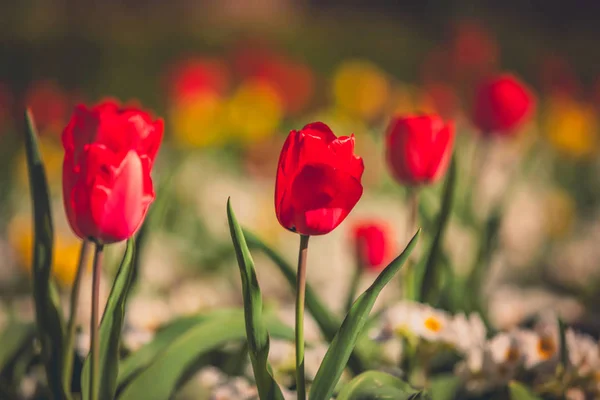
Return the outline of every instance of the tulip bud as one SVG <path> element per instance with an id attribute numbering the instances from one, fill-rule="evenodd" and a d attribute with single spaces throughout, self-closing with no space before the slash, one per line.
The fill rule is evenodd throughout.
<path id="1" fill-rule="evenodd" d="M 528 87 L 512 75 L 504 74 L 482 82 L 477 88 L 474 100 L 472 119 L 476 127 L 485 135 L 499 135 L 503 136 L 510 135 L 530 119 L 535 107 L 535 100 Z"/>
<path id="2" fill-rule="evenodd" d="M 447 170 L 452 153 L 454 138 L 454 127 L 452 123 L 446 123 L 438 115 L 423 115 L 421 116 L 405 116 L 393 118 L 387 131 L 387 160 L 393 175 L 400 183 L 413 186 L 432 183 L 439 179 Z"/>
<path id="3" fill-rule="evenodd" d="M 278 166 L 275 193 L 275 209 L 278 220 L 284 228 L 305 235 L 320 235 L 328 233 L 337 227 L 346 217 L 361 197 L 363 190 L 361 179 L 364 168 L 362 159 L 354 153 L 354 135 L 337 138 L 328 126 L 320 122 L 315 122 L 298 131 L 291 131 L 281 151 Z"/>
<path id="4" fill-rule="evenodd" d="M 120 108 L 116 103 L 108 101 L 91 108 L 81 105 L 77 106 L 68 125 L 64 130 L 62 138 L 65 155 L 63 166 L 63 198 L 67 216 L 71 227 L 81 239 L 90 239 L 103 244 L 117 242 L 130 238 L 140 226 L 155 195 L 150 173 L 162 139 L 163 131 L 163 123 L 161 119 L 153 121 L 149 114 L 141 110 L 133 108 Z"/>
<path id="5" fill-rule="evenodd" d="M 391 243 L 389 239 L 389 234 L 387 225 L 381 222 L 375 221 L 365 221 L 355 226 L 353 231 L 354 243 L 358 260 L 361 266 L 368 270 L 374 271 L 378 271 L 385 266 L 388 256 L 391 252 Z"/>

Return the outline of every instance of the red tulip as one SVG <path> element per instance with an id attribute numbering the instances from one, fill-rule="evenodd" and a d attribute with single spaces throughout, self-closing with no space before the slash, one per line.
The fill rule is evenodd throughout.
<path id="1" fill-rule="evenodd" d="M 429 184 L 434 182 L 442 176 L 446 171 L 451 157 L 454 139 L 454 127 L 452 123 L 445 123 L 443 119 L 436 115 L 424 115 L 420 116 L 411 116 L 397 117 L 392 120 L 387 132 L 387 159 L 394 176 L 400 183 L 411 185 Z"/>
<path id="2" fill-rule="evenodd" d="M 100 243 L 111 243 L 121 241 L 131 237 L 140 226 L 155 195 L 150 173 L 162 139 L 163 131 L 163 120 L 154 120 L 147 112 L 134 108 L 120 108 L 115 102 L 104 102 L 94 107 L 88 108 L 83 105 L 77 106 L 68 125 L 64 130 L 62 138 L 65 154 L 63 166 L 63 197 L 68 220 L 75 233 L 81 238 L 92 239 Z"/>
<path id="3" fill-rule="evenodd" d="M 318 122 L 307 125 L 299 131 L 291 131 L 282 149 L 278 165 L 275 194 L 275 207 L 278 220 L 284 228 L 305 235 L 320 235 L 328 233 L 337 227 L 346 217 L 359 200 L 363 191 L 361 180 L 364 168 L 362 159 L 354 153 L 354 135 L 337 138 L 326 124 Z"/>
<path id="4" fill-rule="evenodd" d="M 378 221 L 369 221 L 358 224 L 354 228 L 353 234 L 357 255 L 362 266 L 366 269 L 376 271 L 384 267 L 389 255 L 391 252 L 388 228 L 386 224 Z"/>
<path id="5" fill-rule="evenodd" d="M 515 77 L 508 74 L 498 76 L 494 77 L 481 83 L 477 89 L 474 101 L 474 106 L 472 118 L 475 125 L 484 135 L 507 135 L 517 130 L 521 125 L 527 121 L 532 114 L 535 107 L 535 100 L 529 89 Z"/>

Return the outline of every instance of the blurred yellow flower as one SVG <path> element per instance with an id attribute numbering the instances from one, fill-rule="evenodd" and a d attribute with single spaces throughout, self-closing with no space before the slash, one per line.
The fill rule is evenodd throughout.
<path id="1" fill-rule="evenodd" d="M 171 117 L 173 130 L 173 135 L 177 143 L 183 146 L 197 147 L 214 146 L 221 145 L 227 141 L 226 133 L 223 128 L 224 120 L 224 100 L 218 95 L 211 92 L 207 92 L 196 96 L 189 101 L 181 102 L 172 108 L 169 113 Z"/>
<path id="2" fill-rule="evenodd" d="M 546 208 L 546 228 L 550 237 L 555 238 L 559 238 L 563 237 L 570 232 L 574 222 L 576 212 L 576 208 L 574 200 L 566 190 L 555 189 L 549 193 L 545 202 Z"/>
<path id="3" fill-rule="evenodd" d="M 545 123 L 545 127 L 548 139 L 552 146 L 561 153 L 568 156 L 576 158 L 585 158 L 596 154 L 598 146 L 598 122 L 593 109 L 591 105 L 580 103 L 572 99 L 560 98 L 551 100 L 546 114 Z"/>
<path id="4" fill-rule="evenodd" d="M 59 143 L 55 137 L 39 137 L 39 145 L 40 151 L 45 167 L 48 181 L 51 186 L 61 185 L 62 180 L 62 167 L 64 155 L 64 151 L 60 141 Z M 23 150 L 17 159 L 18 165 L 16 170 L 18 175 L 18 182 L 23 186 L 27 185 L 28 179 L 27 162 L 25 153 Z"/>
<path id="5" fill-rule="evenodd" d="M 243 82 L 233 95 L 227 105 L 227 115 L 226 122 L 231 133 L 235 138 L 247 143 L 257 142 L 270 136 L 276 132 L 280 124 L 283 117 L 283 104 L 281 99 L 274 88 L 267 82 L 256 79 Z"/>
<path id="6" fill-rule="evenodd" d="M 73 236 L 55 234 L 52 269 L 52 274 L 61 286 L 70 286 L 74 281 L 76 274 L 81 242 Z M 11 222 L 9 228 L 9 241 L 14 250 L 20 265 L 29 273 L 31 273 L 33 250 L 33 233 L 30 219 L 23 216 L 17 216 Z"/>
<path id="7" fill-rule="evenodd" d="M 384 72 L 371 62 L 359 60 L 353 60 L 342 63 L 334 73 L 333 82 L 333 92 L 336 105 L 355 116 L 370 120 L 380 115 L 388 101 L 390 93 L 389 82 Z"/>

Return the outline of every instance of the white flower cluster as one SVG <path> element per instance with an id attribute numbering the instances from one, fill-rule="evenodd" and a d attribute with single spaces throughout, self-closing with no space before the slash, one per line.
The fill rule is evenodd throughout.
<path id="1" fill-rule="evenodd" d="M 451 349 L 460 357 L 460 361 L 454 365 L 454 373 L 462 378 L 465 389 L 471 392 L 480 393 L 505 385 L 513 379 L 523 379 L 529 384 L 543 391 L 558 391 L 562 393 L 576 388 L 595 396 L 600 396 L 600 348 L 598 342 L 589 336 L 567 329 L 565 335 L 568 359 L 567 365 L 562 366 L 558 321 L 553 315 L 543 315 L 532 329 L 516 329 L 512 331 L 493 334 L 488 332 L 481 318 L 476 314 L 467 315 L 461 314 L 453 316 L 447 313 L 419 303 L 401 302 L 387 309 L 382 316 L 381 325 L 374 332 L 375 338 L 383 342 L 403 339 L 404 346 L 411 346 L 418 347 L 427 347 L 431 353 L 431 347 Z"/>

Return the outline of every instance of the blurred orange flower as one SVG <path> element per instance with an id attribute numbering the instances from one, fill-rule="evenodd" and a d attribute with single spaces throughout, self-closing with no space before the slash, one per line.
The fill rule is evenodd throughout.
<path id="1" fill-rule="evenodd" d="M 560 153 L 567 156 L 575 158 L 587 158 L 597 154 L 599 142 L 598 121 L 595 111 L 592 105 L 580 102 L 572 98 L 561 96 L 551 99 L 545 112 L 544 127 L 550 144 Z"/>

